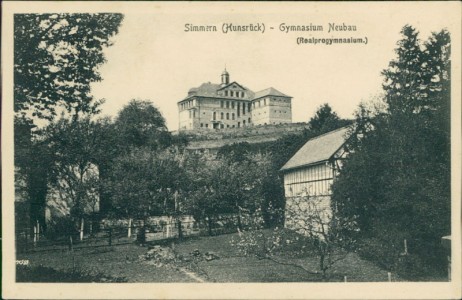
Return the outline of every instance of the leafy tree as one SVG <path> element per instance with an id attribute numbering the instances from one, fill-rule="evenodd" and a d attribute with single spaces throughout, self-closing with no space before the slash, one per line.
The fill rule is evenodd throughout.
<path id="1" fill-rule="evenodd" d="M 122 152 L 126 152 L 133 148 L 148 147 L 153 150 L 163 149 L 171 144 L 171 136 L 167 129 L 164 118 L 156 107 L 149 101 L 138 100 L 134 99 L 120 111 L 115 122 L 119 144 Z"/>
<path id="2" fill-rule="evenodd" d="M 178 215 L 181 211 L 180 204 L 177 196 L 185 179 L 183 175 L 183 169 L 181 166 L 181 156 L 174 152 L 166 151 L 157 153 L 145 148 L 143 149 L 134 149 L 128 154 L 119 156 L 114 162 L 110 176 L 105 182 L 105 187 L 111 191 L 112 204 L 115 213 L 120 216 L 143 219 L 152 215 Z"/>
<path id="3" fill-rule="evenodd" d="M 14 121 L 14 137 L 15 151 L 14 155 L 15 163 L 15 187 L 24 198 L 23 199 L 27 204 L 30 216 L 21 216 L 21 218 L 28 218 L 32 229 L 38 220 L 41 226 L 45 226 L 45 210 L 46 197 L 48 190 L 47 182 L 50 175 L 50 170 L 52 162 L 51 154 L 44 140 L 42 139 L 33 138 L 32 132 L 35 127 L 31 121 L 25 118 L 15 116 Z"/>
<path id="4" fill-rule="evenodd" d="M 14 19 L 14 108 L 17 113 L 24 114 L 31 112 L 34 117 L 51 120 L 56 116 L 56 110 L 60 105 L 75 118 L 84 113 L 95 113 L 100 102 L 94 102 L 90 92 L 90 83 L 102 80 L 97 70 L 105 61 L 103 48 L 112 45 L 111 39 L 117 32 L 123 18 L 121 14 L 108 13 L 100 14 L 73 14 L 61 13 L 59 14 L 16 14 Z"/>
<path id="5" fill-rule="evenodd" d="M 310 131 L 315 135 L 319 135 L 339 128 L 350 124 L 350 122 L 346 120 L 340 119 L 336 113 L 332 109 L 329 104 L 325 103 L 318 108 L 315 114 L 308 123 Z"/>
<path id="6" fill-rule="evenodd" d="M 339 177 L 333 186 L 333 200 L 342 215 L 356 220 L 364 254 L 382 263 L 388 268 L 398 270 L 405 274 L 416 276 L 427 266 L 441 270 L 444 263 L 441 253 L 440 238 L 450 232 L 450 138 L 448 121 L 450 97 L 450 40 L 448 31 L 435 32 L 425 43 L 419 41 L 417 32 L 411 26 L 405 26 L 402 31 L 403 38 L 398 42 L 397 57 L 383 73 L 385 79 L 384 83 L 386 111 L 368 110 L 363 106 L 358 110 L 355 131 L 349 145 L 352 153 L 346 161 Z M 404 239 L 409 247 L 409 252 L 404 251 Z M 414 260 L 414 264 L 406 264 L 410 260 Z"/>
<path id="7" fill-rule="evenodd" d="M 188 212 L 192 213 L 196 220 L 203 220 L 208 222 L 210 234 L 213 220 L 217 218 L 220 214 L 233 214 L 237 215 L 238 228 L 242 229 L 241 214 L 252 214 L 261 209 L 263 204 L 263 180 L 268 169 L 268 158 L 262 155 L 248 154 L 240 157 L 238 161 L 234 161 L 232 154 L 230 158 L 193 154 L 186 159 L 185 166 L 189 184 L 184 191 L 188 200 L 185 202 Z"/>
<path id="8" fill-rule="evenodd" d="M 106 133 L 98 123 L 87 117 L 79 120 L 74 120 L 60 119 L 58 122 L 50 124 L 44 131 L 44 135 L 51 154 L 53 163 L 51 169 L 49 183 L 52 188 L 49 192 L 51 197 L 56 199 L 56 205 L 60 204 L 63 205 L 63 209 L 70 209 L 71 216 L 76 217 L 80 217 L 85 214 L 98 212 L 99 208 L 99 171 L 97 163 L 99 158 L 103 156 L 106 151 L 99 142 L 104 139 Z"/>

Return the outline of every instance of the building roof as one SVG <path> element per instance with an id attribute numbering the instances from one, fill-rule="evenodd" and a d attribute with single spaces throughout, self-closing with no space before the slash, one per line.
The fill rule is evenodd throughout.
<path id="1" fill-rule="evenodd" d="M 242 99 L 251 100 L 256 99 L 267 96 L 276 96 L 291 97 L 286 95 L 272 87 L 263 90 L 255 93 L 251 90 L 246 87 L 241 85 L 235 81 L 223 86 L 220 84 L 209 83 L 211 82 L 201 84 L 200 86 L 189 89 L 188 96 L 184 99 L 180 101 L 182 101 L 189 98 L 193 96 L 206 97 L 234 98 L 233 97 L 219 96 L 218 91 L 234 84 L 235 84 L 246 90 L 246 97 Z"/>
<path id="2" fill-rule="evenodd" d="M 276 96 L 291 97 L 286 95 L 272 87 L 265 89 L 261 91 L 255 93 L 254 99 L 256 99 L 267 96 Z"/>
<path id="3" fill-rule="evenodd" d="M 204 83 L 198 87 L 190 89 L 188 94 L 193 93 L 197 96 L 208 96 L 208 97 L 217 95 L 217 90 L 220 89 L 220 84 L 215 84 L 208 82 L 209 83 Z"/>
<path id="4" fill-rule="evenodd" d="M 332 131 L 311 139 L 306 142 L 289 160 L 281 169 L 281 171 L 286 171 L 292 169 L 310 165 L 329 160 L 344 144 L 346 142 L 347 138 L 348 127 L 344 127 L 339 129 Z"/>

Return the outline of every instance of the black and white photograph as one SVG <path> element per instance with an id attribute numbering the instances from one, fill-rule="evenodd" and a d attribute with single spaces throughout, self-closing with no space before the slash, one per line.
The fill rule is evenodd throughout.
<path id="1" fill-rule="evenodd" d="M 2 297 L 10 299 L 349 299 L 458 299 L 461 295 L 461 7 L 461 2 L 347 2 L 139 2 L 135 1 L 67 2 L 5 1 L 2 6 Z"/>

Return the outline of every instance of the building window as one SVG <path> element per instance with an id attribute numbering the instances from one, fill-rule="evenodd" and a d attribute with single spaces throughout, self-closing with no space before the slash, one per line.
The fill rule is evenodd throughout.
<path id="1" fill-rule="evenodd" d="M 206 122 L 205 127 L 208 128 L 208 124 Z"/>
<path id="2" fill-rule="evenodd" d="M 224 106 L 224 101 L 220 101 L 220 105 L 222 109 Z"/>
<path id="3" fill-rule="evenodd" d="M 246 124 L 246 121 L 244 119 L 243 121 L 243 126 L 247 125 Z"/>
<path id="4" fill-rule="evenodd" d="M 228 100 L 226 103 L 226 108 L 229 108 L 230 107 L 230 103 Z"/>
<path id="5" fill-rule="evenodd" d="M 235 120 L 235 115 L 236 114 L 232 113 L 232 120 Z"/>
<path id="6" fill-rule="evenodd" d="M 231 125 L 227 125 L 227 128 L 231 127 L 229 126 Z"/>
<path id="7" fill-rule="evenodd" d="M 237 126 L 239 129 L 240 125 L 240 122 L 238 122 Z"/>
<path id="8" fill-rule="evenodd" d="M 222 121 L 224 118 L 224 114 L 225 113 L 221 112 L 221 117 Z"/>
<path id="9" fill-rule="evenodd" d="M 251 118 L 248 118 L 248 123 L 251 123 Z"/>
<path id="10" fill-rule="evenodd" d="M 232 125 L 232 128 L 235 128 L 235 125 Z"/>
<path id="11" fill-rule="evenodd" d="M 242 114 L 245 115 L 245 103 L 243 103 L 242 108 Z"/>
<path id="12" fill-rule="evenodd" d="M 201 123 L 200 125 L 201 129 L 203 127 L 203 123 Z"/>
<path id="13" fill-rule="evenodd" d="M 264 100 L 264 105 L 266 105 L 266 97 Z"/>
<path id="14" fill-rule="evenodd" d="M 223 129 L 224 128 L 224 124 L 220 124 L 220 128 Z"/>
<path id="15" fill-rule="evenodd" d="M 226 119 L 229 120 L 229 113 L 226 113 Z"/>
<path id="16" fill-rule="evenodd" d="M 248 103 L 248 112 L 252 111 L 251 110 L 251 103 Z"/>
<path id="17" fill-rule="evenodd" d="M 213 120 L 216 120 L 216 112 L 213 112 Z"/>
<path id="18" fill-rule="evenodd" d="M 235 103 L 233 100 L 231 104 L 232 109 L 236 108 L 235 107 Z"/>
<path id="19" fill-rule="evenodd" d="M 225 94 L 225 96 L 228 96 L 228 91 L 226 89 Z"/>
<path id="20" fill-rule="evenodd" d="M 233 97 L 234 96 L 234 92 L 232 91 L 230 91 L 230 96 Z"/>

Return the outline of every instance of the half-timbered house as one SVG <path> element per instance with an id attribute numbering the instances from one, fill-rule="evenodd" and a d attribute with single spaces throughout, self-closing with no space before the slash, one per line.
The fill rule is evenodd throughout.
<path id="1" fill-rule="evenodd" d="M 331 195 L 331 187 L 342 165 L 342 160 L 347 154 L 345 148 L 345 144 L 347 139 L 348 127 L 344 127 L 308 140 L 281 169 L 284 177 L 284 185 L 286 202 L 285 217 L 285 227 L 302 231 L 311 226 L 308 222 L 315 221 L 319 223 L 327 223 L 331 213 L 330 203 Z"/>

